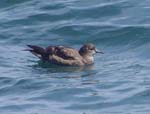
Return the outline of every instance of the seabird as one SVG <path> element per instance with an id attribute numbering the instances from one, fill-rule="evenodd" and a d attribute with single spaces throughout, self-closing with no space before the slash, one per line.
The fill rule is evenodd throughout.
<path id="1" fill-rule="evenodd" d="M 97 49 L 96 48 L 93 44 L 89 43 L 90 44 L 86 44 L 82 46 L 79 50 L 79 51 L 73 48 L 64 46 L 59 46 L 61 45 L 55 46 L 48 46 L 47 48 L 43 48 L 39 46 L 33 45 L 26 45 L 30 48 L 28 49 L 25 50 L 28 51 L 29 51 L 41 60 L 44 61 L 48 62 L 52 64 L 60 65 L 71 66 L 79 66 L 90 65 L 94 63 L 94 57 L 93 57 L 95 53 L 102 53 L 103 55 L 103 52 Z"/>

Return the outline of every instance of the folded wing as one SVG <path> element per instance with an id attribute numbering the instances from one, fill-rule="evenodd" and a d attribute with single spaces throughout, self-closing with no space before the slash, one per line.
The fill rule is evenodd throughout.
<path id="1" fill-rule="evenodd" d="M 56 64 L 67 65 L 75 65 L 76 67 L 76 65 L 80 66 L 78 65 L 82 66 L 83 64 L 82 58 L 76 49 L 70 48 L 71 47 L 57 46 L 49 46 L 46 50 L 48 54 L 49 52 L 49 61 L 50 61 Z"/>
<path id="2" fill-rule="evenodd" d="M 54 55 L 62 58 L 68 60 L 72 60 L 81 59 L 81 57 L 77 50 L 69 47 L 61 46 L 50 46 L 46 48 L 47 53 L 49 53 L 49 56 Z"/>

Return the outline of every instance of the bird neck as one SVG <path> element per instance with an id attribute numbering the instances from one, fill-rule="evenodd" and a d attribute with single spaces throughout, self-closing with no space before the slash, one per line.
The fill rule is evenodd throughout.
<path id="1" fill-rule="evenodd" d="M 85 64 L 92 64 L 94 61 L 94 57 L 91 55 L 82 55 L 83 60 Z"/>

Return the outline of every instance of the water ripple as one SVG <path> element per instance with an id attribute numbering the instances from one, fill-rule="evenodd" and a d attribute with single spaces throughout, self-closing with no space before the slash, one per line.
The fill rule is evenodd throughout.
<path id="1" fill-rule="evenodd" d="M 51 0 L 12 0 L 1 0 L 0 9 L 0 73 L 0 110 L 1 114 L 41 114 L 47 114 L 51 113 L 56 114 L 60 113 L 63 114 L 120 114 L 122 113 L 127 114 L 132 113 L 141 114 L 149 114 L 150 110 L 149 107 L 150 83 L 149 70 L 150 56 L 149 52 L 150 46 L 150 28 L 149 1 L 147 0 L 142 1 L 132 0 L 118 0 L 114 1 L 110 0 L 93 0 L 89 1 L 73 0 L 61 0 L 57 1 Z M 29 53 L 23 50 L 27 48 L 26 44 L 35 44 L 45 47 L 51 44 L 55 45 L 59 44 L 68 45 L 78 49 L 80 48 L 82 43 L 93 42 L 97 47 L 106 53 L 102 55 L 95 55 L 95 63 L 93 66 L 76 68 L 72 67 L 61 67 L 45 64 L 40 61 Z"/>

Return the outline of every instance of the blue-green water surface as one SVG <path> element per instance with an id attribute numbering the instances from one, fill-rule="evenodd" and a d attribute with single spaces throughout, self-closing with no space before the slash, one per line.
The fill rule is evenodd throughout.
<path id="1" fill-rule="evenodd" d="M 1 0 L 0 3 L 0 114 L 150 114 L 150 33 L 150 0 Z M 42 63 L 35 57 L 31 54 L 23 50 L 26 48 L 26 44 L 34 44 L 46 47 L 49 45 L 67 45 L 79 49 L 81 45 L 88 42 L 94 43 L 98 48 L 104 50 L 105 55 L 95 55 L 95 64 L 92 66 L 81 68 L 50 66 Z"/>

